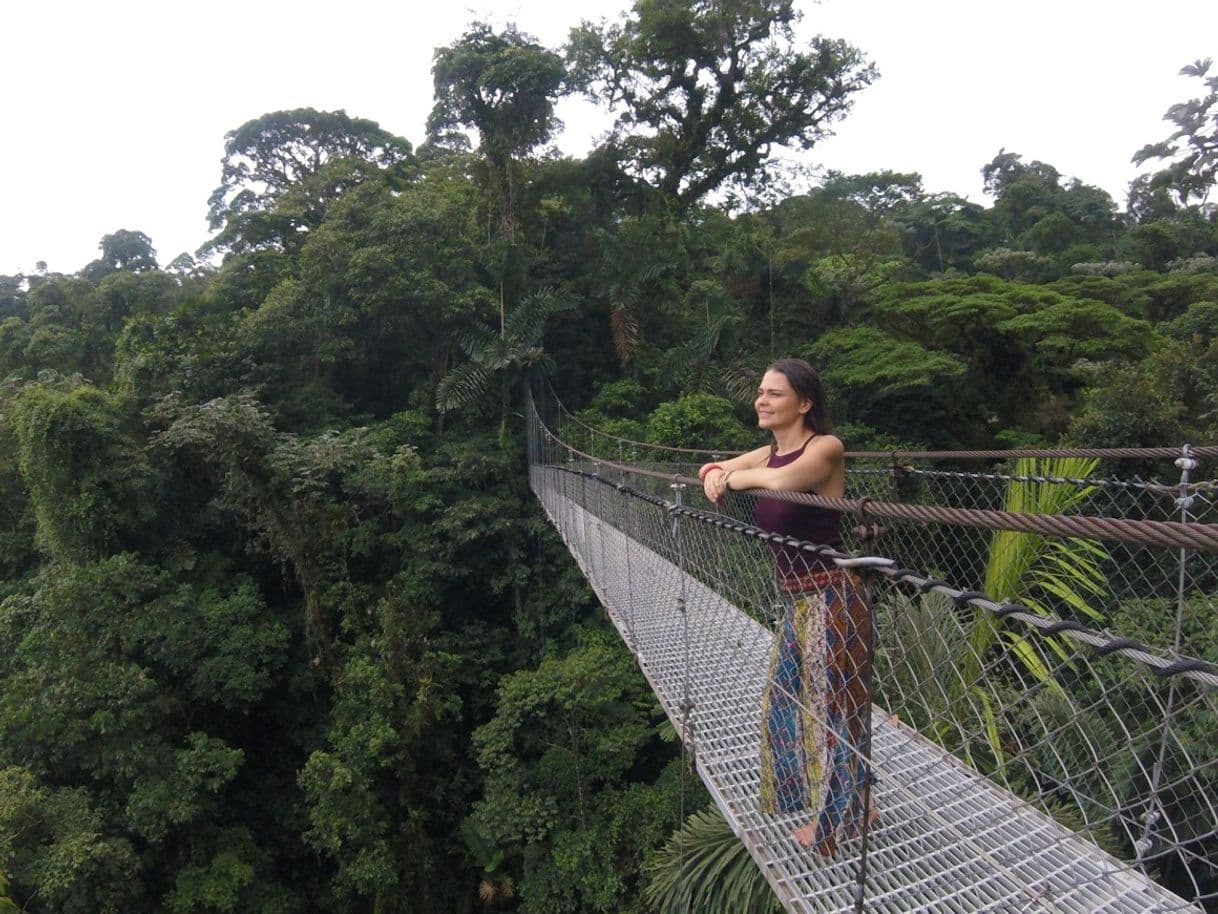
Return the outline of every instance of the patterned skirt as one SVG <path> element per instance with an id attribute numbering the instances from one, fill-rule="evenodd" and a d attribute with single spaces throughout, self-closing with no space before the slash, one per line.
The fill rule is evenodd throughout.
<path id="1" fill-rule="evenodd" d="M 835 570 L 808 574 L 800 592 L 784 593 L 785 614 L 771 655 L 769 677 L 763 694 L 761 714 L 761 810 L 768 814 L 807 812 L 816 824 L 815 840 L 823 853 L 831 853 L 839 839 L 860 829 L 863 819 L 863 790 L 868 773 L 865 759 L 870 758 L 870 735 L 867 725 L 867 685 L 870 669 L 870 616 L 862 583 L 850 572 Z"/>

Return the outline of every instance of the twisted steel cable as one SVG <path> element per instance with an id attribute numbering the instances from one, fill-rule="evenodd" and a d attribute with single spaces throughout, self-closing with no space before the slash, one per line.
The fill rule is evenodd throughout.
<path id="1" fill-rule="evenodd" d="M 1062 537 L 1081 537 L 1139 545 L 1184 548 L 1218 553 L 1218 525 L 1074 515 L 1057 515 L 907 504 L 869 499 L 836 498 L 802 493 L 765 490 L 745 490 L 744 494 L 788 501 L 825 508 L 860 517 L 949 524 L 992 530 L 1004 530 Z M 570 452 L 600 466 L 624 474 L 660 479 L 670 483 L 701 486 L 700 480 L 677 473 L 666 473 L 603 459 L 569 447 Z"/>
<path id="2" fill-rule="evenodd" d="M 948 582 L 922 575 L 909 569 L 896 567 L 891 559 L 880 556 L 850 556 L 826 546 L 806 542 L 772 533 L 713 512 L 681 506 L 590 472 L 555 466 L 558 471 L 582 476 L 663 509 L 671 515 L 680 515 L 714 526 L 728 529 L 742 535 L 798 548 L 818 558 L 826 558 L 855 567 L 865 567 L 900 584 L 911 585 L 922 594 L 932 590 L 944 594 L 958 606 L 967 604 L 986 611 L 998 618 L 1009 618 L 1035 629 L 1044 636 L 1063 635 L 1086 645 L 1099 655 L 1116 653 L 1141 663 L 1162 679 L 1178 676 L 1186 676 L 1210 686 L 1218 686 L 1218 666 L 1197 658 L 1185 657 L 1170 659 L 1160 656 L 1150 647 L 1137 641 L 1100 632 L 1076 622 L 1038 614 L 1020 603 L 995 601 L 983 593 L 954 588 Z M 762 492 L 767 498 L 778 493 Z M 828 499 L 833 502 L 848 500 Z"/>

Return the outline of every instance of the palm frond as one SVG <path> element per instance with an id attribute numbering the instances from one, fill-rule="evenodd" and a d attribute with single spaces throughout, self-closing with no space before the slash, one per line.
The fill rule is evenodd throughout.
<path id="1" fill-rule="evenodd" d="M 635 272 L 634 277 L 635 283 L 640 286 L 656 281 L 665 275 L 672 272 L 674 267 L 671 262 L 664 260 L 660 260 L 643 266 Z"/>
<path id="2" fill-rule="evenodd" d="M 574 309 L 574 302 L 553 288 L 542 288 L 531 293 L 522 300 L 507 317 L 504 335 L 519 345 L 535 346 L 540 343 L 546 323 L 551 316 Z"/>
<path id="3" fill-rule="evenodd" d="M 474 823 L 471 819 L 464 819 L 459 828 L 459 833 L 474 862 L 480 867 L 484 867 L 492 858 L 495 852 L 491 841 Z"/>
<path id="4" fill-rule="evenodd" d="M 1079 616 L 1100 619 L 1092 601 L 1105 592 L 1101 564 L 1107 553 L 1095 543 L 1077 538 L 1064 539 L 999 530 L 992 537 L 983 590 L 997 601 L 1018 600 L 1039 614 L 1051 614 L 1046 600 Z M 1097 488 L 1049 481 L 1045 478 L 1079 478 L 1091 476 L 1099 461 L 1086 458 L 1062 458 L 1039 460 L 1026 458 L 1017 461 L 1013 475 L 1020 478 L 1009 482 L 1004 506 L 1009 512 L 1061 514 L 1077 509 Z M 969 638 L 971 655 L 966 658 L 966 686 L 979 677 L 984 657 L 998 637 L 1000 625 L 991 614 L 978 609 Z M 1047 670 L 1039 655 L 1018 638 L 1007 637 L 1007 643 L 1029 674 L 1043 682 Z M 1048 646 L 1063 660 L 1069 653 L 1050 638 Z"/>
<path id="5" fill-rule="evenodd" d="M 472 359 L 480 360 L 485 352 L 498 338 L 498 332 L 489 326 L 479 322 L 472 328 L 457 335 L 458 346 Z"/>
<path id="6" fill-rule="evenodd" d="M 752 402 L 755 394 L 759 379 L 758 366 L 739 361 L 734 361 L 720 369 L 723 383 L 730 397 L 741 402 Z"/>
<path id="7" fill-rule="evenodd" d="M 730 315 L 724 314 L 716 317 L 703 327 L 702 331 L 695 337 L 701 356 L 705 359 L 711 358 L 718 347 L 723 330 L 732 320 Z"/>
<path id="8" fill-rule="evenodd" d="M 682 914 L 691 910 L 705 914 L 771 914 L 782 909 L 762 874 L 717 807 L 713 806 L 692 814 L 657 854 L 649 867 L 651 879 L 645 891 L 646 899 L 657 914 Z"/>
<path id="9" fill-rule="evenodd" d="M 637 316 L 629 309 L 614 309 L 610 315 L 610 324 L 614 347 L 620 361 L 624 363 L 628 361 L 638 345 L 639 335 L 639 324 Z"/>
<path id="10" fill-rule="evenodd" d="M 892 589 L 877 606 L 881 626 L 892 630 L 892 649 L 877 658 L 879 682 L 887 683 L 885 698 L 890 707 L 897 704 L 910 717 L 909 724 L 925 730 L 948 720 L 956 687 L 950 677 L 944 677 L 943 671 L 960 670 L 960 661 L 968 647 L 967 633 L 949 599 L 943 594 L 933 591 L 914 597 Z M 907 700 L 916 696 L 916 701 Z"/>
<path id="11" fill-rule="evenodd" d="M 465 407 L 484 395 L 489 387 L 490 372 L 485 365 L 474 362 L 467 362 L 456 366 L 447 373 L 437 386 L 436 393 L 436 406 L 442 412 Z"/>

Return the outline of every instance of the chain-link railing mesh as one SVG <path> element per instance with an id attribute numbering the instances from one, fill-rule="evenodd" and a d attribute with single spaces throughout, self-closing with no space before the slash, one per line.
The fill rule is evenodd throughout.
<path id="1" fill-rule="evenodd" d="M 892 559 L 854 570 L 870 585 L 875 635 L 873 708 L 850 700 L 853 678 L 866 664 L 842 662 L 845 642 L 865 637 L 871 621 L 855 607 L 832 612 L 848 589 L 825 580 L 810 613 L 775 574 L 777 546 L 751 524 L 756 498 L 734 492 L 725 506 L 708 505 L 698 486 L 682 483 L 709 455 L 684 454 L 599 435 L 548 401 L 534 417 L 530 443 L 532 484 L 681 732 L 708 787 L 790 911 L 857 910 L 860 875 L 864 875 L 863 909 L 879 911 L 1218 911 L 1218 671 L 1204 661 L 1215 654 L 1216 552 L 908 521 L 847 523 L 850 554 Z M 860 459 L 849 464 L 850 495 L 855 499 L 1209 524 L 1216 513 L 1213 482 L 1167 464 L 1159 476 L 1120 481 L 1092 461 L 1020 464 L 981 472 Z M 774 635 L 791 634 L 792 619 L 817 622 L 794 639 L 805 650 L 797 678 L 783 680 Z M 837 568 L 831 557 L 807 545 L 793 549 L 818 574 Z M 790 750 L 801 764 L 794 788 L 785 785 L 780 759 Z M 868 770 L 873 776 L 873 818 L 863 806 Z M 783 802 L 783 789 L 795 789 L 796 802 Z M 777 785 L 778 804 L 762 800 Z"/>

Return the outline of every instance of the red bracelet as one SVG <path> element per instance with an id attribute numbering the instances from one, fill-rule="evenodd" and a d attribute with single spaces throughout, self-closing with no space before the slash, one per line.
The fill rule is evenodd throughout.
<path id="1" fill-rule="evenodd" d="M 702 468 L 699 474 L 699 480 L 704 481 L 706 476 L 713 470 L 716 469 L 723 470 L 723 467 L 716 463 L 714 464 L 710 464 Z"/>

